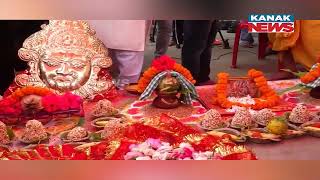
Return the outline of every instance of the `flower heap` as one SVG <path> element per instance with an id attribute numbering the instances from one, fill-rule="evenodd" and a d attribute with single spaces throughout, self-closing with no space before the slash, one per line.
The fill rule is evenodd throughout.
<path id="1" fill-rule="evenodd" d="M 60 111 L 76 110 L 80 110 L 81 109 L 82 99 L 81 97 L 73 94 L 69 92 L 68 92 L 63 95 L 55 95 L 55 94 L 44 96 L 42 99 L 42 106 L 43 106 L 45 111 L 50 113 Z"/>
<path id="2" fill-rule="evenodd" d="M 150 138 L 144 142 L 140 144 L 131 144 L 129 147 L 130 150 L 124 157 L 125 160 L 208 160 L 216 158 L 215 156 L 214 158 L 214 154 L 212 151 L 198 152 L 195 151 L 191 144 L 187 143 L 180 143 L 178 147 L 174 148 L 171 144 L 164 142 L 162 142 L 158 139 L 154 139 Z"/>
<path id="3" fill-rule="evenodd" d="M 20 116 L 24 111 L 29 111 L 28 107 L 36 107 L 39 111 L 43 110 L 49 113 L 58 111 L 77 110 L 81 110 L 82 99 L 81 97 L 68 92 L 63 95 L 57 95 L 52 92 L 47 88 L 33 87 L 30 86 L 19 89 L 14 92 L 9 96 L 0 101 L 0 115 Z"/>
<path id="4" fill-rule="evenodd" d="M 9 96 L 4 98 L 0 101 L 0 114 L 5 115 L 10 115 L 17 116 L 21 114 L 23 110 L 22 107 L 21 100 L 25 97 L 30 95 L 43 96 L 49 95 L 53 93 L 48 89 L 46 88 L 42 88 L 29 86 L 19 89 L 18 89 Z"/>
<path id="5" fill-rule="evenodd" d="M 195 84 L 196 81 L 193 78 L 190 72 L 180 64 L 177 63 L 172 59 L 168 56 L 165 55 L 153 60 L 151 67 L 148 68 L 143 74 L 143 76 L 139 79 L 138 84 L 138 92 L 142 93 L 147 87 L 153 78 L 158 74 L 164 71 L 174 71 L 179 73 L 183 76 L 189 81 L 193 84 Z"/>
<path id="6" fill-rule="evenodd" d="M 218 79 L 216 87 L 216 91 L 217 95 L 215 98 L 215 102 L 224 108 L 230 108 L 233 106 L 237 106 L 255 109 L 256 110 L 273 107 L 274 106 L 278 103 L 279 99 L 279 97 L 276 93 L 272 88 L 268 86 L 266 78 L 265 78 L 263 73 L 254 69 L 252 69 L 248 71 L 248 77 L 253 81 L 254 81 L 261 94 L 262 95 L 258 98 L 253 98 L 254 102 L 254 104 L 248 104 L 237 102 L 231 102 L 228 98 L 227 92 L 229 80 L 229 74 L 227 73 L 220 73 L 217 75 Z"/>
<path id="7" fill-rule="evenodd" d="M 130 141 L 122 142 L 120 147 L 114 151 L 114 148 L 118 147 L 117 143 L 113 144 L 113 141 L 109 142 L 102 142 L 96 145 L 92 146 L 88 148 L 80 149 L 75 148 L 72 144 L 68 144 L 53 146 L 39 145 L 34 148 L 25 150 L 11 151 L 7 149 L 3 149 L 3 152 L 0 156 L 0 160 L 104 160 L 102 159 L 121 160 L 136 156 L 132 153 L 127 153 L 138 150 L 142 150 L 142 148 L 138 148 L 139 144 Z M 235 149 L 229 146 L 223 147 L 219 147 L 212 153 L 212 147 L 205 151 L 197 150 L 197 147 L 192 147 L 187 143 L 180 143 L 179 148 L 174 148 L 170 144 L 166 143 L 160 141 L 158 144 L 158 139 L 149 139 L 149 144 L 154 144 L 151 146 L 156 147 L 160 144 L 160 146 L 157 150 L 159 151 L 166 151 L 172 147 L 173 151 L 172 155 L 168 156 L 160 153 L 155 153 L 152 157 L 159 159 L 166 157 L 170 157 L 177 159 L 182 159 L 189 160 L 187 159 L 203 160 L 207 159 L 228 160 L 255 160 L 257 159 L 253 153 L 243 147 L 238 147 Z M 125 151 L 125 155 L 116 158 L 112 157 L 118 152 L 122 152 Z M 137 159 L 147 159 L 147 157 L 141 157 Z M 147 153 L 150 153 L 149 150 L 143 150 Z"/>

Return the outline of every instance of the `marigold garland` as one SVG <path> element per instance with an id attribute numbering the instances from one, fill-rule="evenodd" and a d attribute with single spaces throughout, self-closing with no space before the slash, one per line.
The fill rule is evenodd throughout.
<path id="1" fill-rule="evenodd" d="M 307 84 L 314 81 L 320 77 L 320 65 L 318 62 L 315 68 L 311 70 L 299 79 L 304 83 Z"/>
<path id="2" fill-rule="evenodd" d="M 269 108 L 274 106 L 278 103 L 279 97 L 274 90 L 269 87 L 263 73 L 254 69 L 252 69 L 248 71 L 248 77 L 254 81 L 257 87 L 261 93 L 261 97 L 259 98 L 253 98 L 255 102 L 255 104 L 254 105 L 238 103 L 239 102 L 232 102 L 228 100 L 227 94 L 227 90 L 229 78 L 229 74 L 227 73 L 220 73 L 217 75 L 218 81 L 217 79 L 216 91 L 217 95 L 215 98 L 215 102 L 224 108 L 230 108 L 233 106 L 237 106 L 255 109 L 255 110 L 259 110 L 265 108 Z"/>
<path id="3" fill-rule="evenodd" d="M 165 56 L 162 56 L 153 60 L 151 67 L 150 67 L 144 72 L 142 77 L 139 79 L 138 84 L 138 92 L 142 93 L 146 88 L 153 78 L 158 74 L 164 71 L 169 70 L 175 71 L 179 73 L 192 83 L 195 84 L 196 81 L 193 78 L 190 72 L 190 71 L 185 68 L 180 64 L 177 63 L 172 59 L 168 56 L 164 55 Z"/>
<path id="4" fill-rule="evenodd" d="M 14 99 L 19 100 L 24 97 L 28 95 L 34 95 L 45 96 L 51 94 L 53 94 L 54 93 L 47 88 L 37 87 L 29 86 L 28 86 L 18 89 L 9 96 Z"/>

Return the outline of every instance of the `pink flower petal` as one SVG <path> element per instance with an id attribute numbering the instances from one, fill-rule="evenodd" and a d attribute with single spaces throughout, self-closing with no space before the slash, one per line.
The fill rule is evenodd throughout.
<path id="1" fill-rule="evenodd" d="M 201 107 L 200 109 L 199 107 L 197 112 L 198 114 L 202 114 L 206 113 L 206 109 Z"/>
<path id="2" fill-rule="evenodd" d="M 192 101 L 192 106 L 200 106 L 202 105 L 198 102 L 194 101 L 193 103 Z"/>
<path id="3" fill-rule="evenodd" d="M 137 114 L 139 113 L 139 109 L 137 108 L 132 108 L 128 110 L 128 114 L 132 115 Z"/>
<path id="4" fill-rule="evenodd" d="M 141 102 L 137 102 L 132 105 L 135 107 L 142 107 L 148 104 L 150 104 L 151 101 L 139 101 Z"/>

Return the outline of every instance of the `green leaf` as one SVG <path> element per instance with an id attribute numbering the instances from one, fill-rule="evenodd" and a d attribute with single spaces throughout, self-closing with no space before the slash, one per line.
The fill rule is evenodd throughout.
<path id="1" fill-rule="evenodd" d="M 308 72 L 294 72 L 289 69 L 281 69 L 279 70 L 291 73 L 300 78 L 306 74 Z"/>
<path id="2" fill-rule="evenodd" d="M 186 95 L 192 92 L 188 89 L 184 88 L 180 91 L 181 94 Z"/>
<path id="3" fill-rule="evenodd" d="M 294 86 L 283 90 L 278 92 L 278 95 L 282 95 L 287 92 L 295 90 L 300 90 L 305 87 L 300 84 L 298 84 Z"/>
<path id="4" fill-rule="evenodd" d="M 89 139 L 89 140 L 94 142 L 98 142 L 102 140 L 101 133 L 91 133 Z"/>
<path id="5" fill-rule="evenodd" d="M 64 134 L 63 132 L 60 136 L 61 139 L 65 139 L 66 138 L 68 133 L 66 131 Z"/>
<path id="6" fill-rule="evenodd" d="M 82 116 L 79 120 L 78 124 L 76 125 L 79 126 L 83 126 L 85 124 L 85 120 Z"/>
<path id="7" fill-rule="evenodd" d="M 10 141 L 11 140 L 15 137 L 15 135 L 12 129 L 8 127 L 7 128 L 7 133 L 9 137 Z"/>
<path id="8" fill-rule="evenodd" d="M 166 91 L 171 89 L 172 88 L 168 86 L 163 88 L 159 91 Z"/>

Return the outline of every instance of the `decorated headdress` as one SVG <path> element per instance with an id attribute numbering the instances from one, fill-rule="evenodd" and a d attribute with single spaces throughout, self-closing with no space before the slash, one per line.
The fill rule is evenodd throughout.
<path id="1" fill-rule="evenodd" d="M 21 59 L 28 62 L 30 68 L 28 76 L 27 74 L 16 75 L 16 84 L 22 87 L 25 86 L 38 86 L 43 87 L 48 86 L 43 80 L 40 73 L 39 64 L 45 57 L 47 55 L 53 53 L 66 53 L 71 52 L 77 54 L 81 54 L 85 59 L 89 59 L 91 64 L 91 69 L 87 82 L 79 88 L 73 91 L 74 93 L 86 98 L 90 98 L 99 93 L 109 90 L 113 85 L 110 79 L 104 79 L 97 76 L 101 69 L 110 67 L 112 64 L 112 60 L 108 57 L 108 53 L 107 49 L 104 45 L 95 35 L 95 31 L 90 28 L 86 21 L 57 20 L 51 20 L 48 25 L 43 25 L 41 30 L 33 34 L 24 41 L 23 46 L 19 51 L 18 54 Z M 58 90 L 53 87 L 50 87 L 58 93 L 62 93 L 61 90 Z"/>

